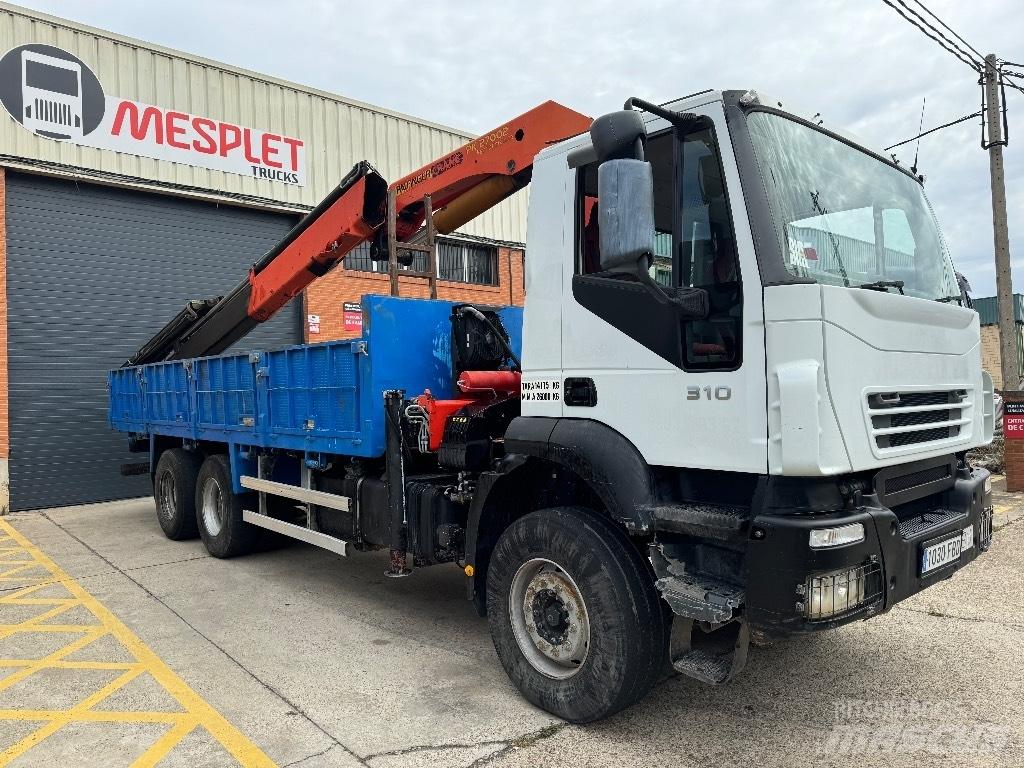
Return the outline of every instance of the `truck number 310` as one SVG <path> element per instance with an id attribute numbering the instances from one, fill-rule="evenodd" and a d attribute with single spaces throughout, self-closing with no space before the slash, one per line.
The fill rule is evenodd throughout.
<path id="1" fill-rule="evenodd" d="M 727 386 L 706 386 L 702 387 L 696 386 L 688 386 L 686 392 L 687 392 L 686 399 L 689 400 L 713 399 L 722 401 L 731 399 L 731 388 Z"/>

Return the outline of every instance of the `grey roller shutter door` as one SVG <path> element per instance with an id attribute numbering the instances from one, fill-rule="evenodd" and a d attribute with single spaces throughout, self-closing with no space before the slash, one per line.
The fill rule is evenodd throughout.
<path id="1" fill-rule="evenodd" d="M 294 217 L 161 195 L 25 174 L 7 173 L 6 199 L 11 509 L 16 510 L 75 504 L 150 494 L 149 476 L 122 477 L 120 465 L 144 460 L 144 455 L 127 453 L 125 434 L 111 432 L 107 425 L 106 371 L 119 365 L 190 300 L 220 295 L 239 283 L 249 267 L 296 222 Z M 237 348 L 273 348 L 301 342 L 301 307 L 296 300 L 271 321 L 260 326 L 238 344 Z"/>

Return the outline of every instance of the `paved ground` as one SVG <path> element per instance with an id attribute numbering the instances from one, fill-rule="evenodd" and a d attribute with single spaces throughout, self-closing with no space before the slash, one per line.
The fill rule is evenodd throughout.
<path id="1" fill-rule="evenodd" d="M 199 542 L 170 543 L 159 533 L 150 499 L 0 517 L 0 727 L 0 766 L 110 766 L 155 764 L 199 767 L 272 762 L 282 766 L 496 766 L 885 765 L 1024 765 L 1024 577 L 1024 524 L 1012 524 L 1024 503 L 1011 495 L 996 498 L 1001 529 L 987 558 L 884 616 L 827 634 L 754 651 L 745 673 L 727 687 L 709 688 L 684 678 L 665 679 L 641 705 L 596 726 L 570 727 L 521 701 L 494 656 L 485 624 L 464 600 L 461 576 L 455 568 L 426 569 L 397 582 L 383 578 L 381 557 L 357 554 L 347 560 L 300 545 L 226 562 L 209 558 Z M 93 634 L 95 639 L 64 655 L 60 649 Z"/>

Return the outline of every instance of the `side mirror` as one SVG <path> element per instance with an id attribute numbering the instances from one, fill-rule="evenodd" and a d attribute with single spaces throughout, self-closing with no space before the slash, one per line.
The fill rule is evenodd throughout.
<path id="1" fill-rule="evenodd" d="M 598 205 L 601 269 L 607 272 L 646 273 L 654 251 L 655 227 L 652 166 L 646 161 L 633 159 L 613 159 L 603 162 L 598 168 Z"/>
<path id="2" fill-rule="evenodd" d="M 646 130 L 641 114 L 634 110 L 624 110 L 607 114 L 595 119 L 589 130 L 594 150 L 599 162 L 616 159 L 630 159 L 643 160 L 646 141 Z"/>
<path id="3" fill-rule="evenodd" d="M 598 215 L 601 270 L 608 273 L 631 274 L 660 303 L 673 306 L 679 317 L 690 319 L 701 319 L 707 317 L 709 310 L 709 294 L 701 288 L 667 288 L 654 281 L 648 271 L 653 260 L 656 233 L 655 224 L 652 166 L 647 161 L 633 159 L 610 159 L 598 166 Z"/>

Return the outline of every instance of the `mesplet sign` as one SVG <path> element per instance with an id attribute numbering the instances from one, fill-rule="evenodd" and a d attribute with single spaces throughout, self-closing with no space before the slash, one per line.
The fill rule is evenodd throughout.
<path id="1" fill-rule="evenodd" d="M 52 46 L 34 44 L 16 47 L 0 58 L 0 99 L 11 116 L 25 128 L 42 137 L 108 150 L 300 186 L 306 183 L 304 142 L 297 138 L 112 96 L 106 96 L 96 76 L 84 62 L 66 51 Z"/>

